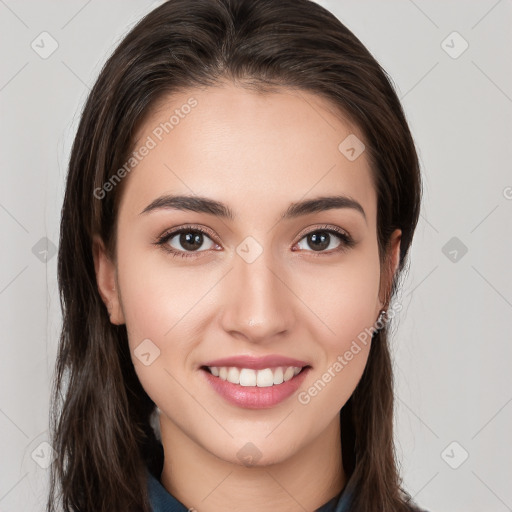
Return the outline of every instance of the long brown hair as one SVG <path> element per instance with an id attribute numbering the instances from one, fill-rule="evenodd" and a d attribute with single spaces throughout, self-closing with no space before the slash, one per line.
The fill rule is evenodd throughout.
<path id="1" fill-rule="evenodd" d="M 377 232 L 379 255 L 383 265 L 392 231 L 402 229 L 399 267 L 392 284 L 391 297 L 396 293 L 398 276 L 403 272 L 420 211 L 421 185 L 418 157 L 401 105 L 387 74 L 360 41 L 332 13 L 308 0 L 169 0 L 143 18 L 121 42 L 103 68 L 85 104 L 72 149 L 62 211 L 58 268 L 63 323 L 54 381 L 51 416 L 52 444 L 58 455 L 52 467 L 47 510 L 53 512 L 59 502 L 66 511 L 95 512 L 150 511 L 146 487 L 146 467 L 157 475 L 163 458 L 149 420 L 155 406 L 138 381 L 129 353 L 126 327 L 111 324 L 97 287 L 92 249 L 92 235 L 99 234 L 115 260 L 116 213 L 122 186 L 115 187 L 99 200 L 96 192 L 123 166 L 133 149 L 133 136 L 152 106 L 164 96 L 195 86 L 214 86 L 227 78 L 242 87 L 265 91 L 284 86 L 315 93 L 325 98 L 362 130 L 377 193 Z M 393 444 L 393 380 L 386 326 L 374 335 L 367 365 L 354 393 L 340 412 L 344 469 L 353 482 L 353 510 L 360 512 L 393 512 L 409 510 L 412 502 L 401 486 Z"/>

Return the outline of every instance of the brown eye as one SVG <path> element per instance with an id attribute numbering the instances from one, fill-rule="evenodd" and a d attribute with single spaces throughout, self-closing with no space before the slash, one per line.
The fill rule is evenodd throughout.
<path id="1" fill-rule="evenodd" d="M 308 246 L 315 251 L 322 251 L 327 249 L 331 243 L 331 234 L 324 232 L 317 232 L 309 234 L 304 238 L 306 238 Z"/>
<path id="2" fill-rule="evenodd" d="M 298 243 L 299 249 L 305 249 L 309 252 L 315 252 L 319 253 L 326 252 L 337 252 L 341 250 L 345 250 L 353 246 L 354 242 L 349 235 L 343 232 L 332 229 L 318 229 L 306 234 Z"/>
<path id="3" fill-rule="evenodd" d="M 196 251 L 202 246 L 203 242 L 204 235 L 199 232 L 183 232 L 178 235 L 178 244 L 186 250 L 189 251 Z"/>
<path id="4" fill-rule="evenodd" d="M 182 228 L 165 234 L 158 240 L 157 244 L 162 246 L 167 250 L 175 255 L 179 255 L 185 257 L 192 255 L 186 253 L 203 252 L 214 247 L 216 245 L 213 241 L 203 230 L 196 228 Z"/>

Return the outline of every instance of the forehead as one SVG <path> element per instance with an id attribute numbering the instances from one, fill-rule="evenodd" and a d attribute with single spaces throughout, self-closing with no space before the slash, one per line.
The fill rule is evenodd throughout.
<path id="1" fill-rule="evenodd" d="M 125 179 L 121 208 L 139 212 L 150 202 L 163 193 L 194 194 L 213 197 L 230 205 L 235 212 L 250 214 L 244 207 L 255 206 L 246 202 L 247 198 L 256 199 L 261 214 L 265 211 L 280 211 L 291 202 L 316 196 L 337 193 L 350 196 L 362 204 L 369 219 L 373 219 L 376 211 L 376 198 L 368 160 L 364 151 L 355 159 L 347 159 L 347 142 L 363 141 L 363 136 L 357 126 L 351 123 L 326 99 L 309 92 L 282 87 L 274 92 L 259 93 L 230 83 L 218 87 L 194 88 L 165 97 L 156 104 L 137 131 L 133 148 L 139 155 L 137 164 Z M 150 149 L 142 152 L 144 145 Z"/>

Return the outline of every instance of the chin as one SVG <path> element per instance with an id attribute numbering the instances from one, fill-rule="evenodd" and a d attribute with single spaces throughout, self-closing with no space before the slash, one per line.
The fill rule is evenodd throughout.
<path id="1" fill-rule="evenodd" d="M 229 453 L 217 454 L 215 455 L 229 463 L 249 468 L 254 467 L 264 467 L 280 463 L 290 457 L 294 453 L 288 453 L 281 447 L 277 450 L 275 446 L 264 446 L 265 443 L 247 441 L 238 444 Z"/>

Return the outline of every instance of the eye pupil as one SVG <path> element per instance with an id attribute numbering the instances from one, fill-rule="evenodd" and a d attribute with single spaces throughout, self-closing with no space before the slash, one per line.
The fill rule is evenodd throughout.
<path id="1" fill-rule="evenodd" d="M 308 242 L 313 250 L 317 251 L 321 251 L 329 246 L 330 236 L 327 232 L 316 232 L 308 235 Z"/>
<path id="2" fill-rule="evenodd" d="M 206 251 L 200 250 L 206 239 L 211 238 L 201 229 L 188 229 L 184 228 L 173 233 L 166 234 L 161 237 L 157 243 L 159 245 L 167 245 L 171 246 L 167 250 L 175 255 L 186 256 L 188 253 L 197 252 L 201 253 Z M 313 231 L 308 234 L 304 235 L 299 243 L 299 247 L 305 250 L 300 245 L 305 243 L 309 248 L 318 253 L 325 252 L 331 244 L 332 236 L 340 242 L 338 248 L 330 253 L 342 251 L 346 247 L 352 247 L 354 243 L 349 237 L 335 231 L 323 228 Z"/>
<path id="3" fill-rule="evenodd" d="M 192 232 L 180 233 L 180 243 L 182 247 L 188 250 L 194 251 L 200 248 L 203 242 L 203 237 L 202 233 L 198 232 Z"/>

